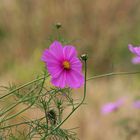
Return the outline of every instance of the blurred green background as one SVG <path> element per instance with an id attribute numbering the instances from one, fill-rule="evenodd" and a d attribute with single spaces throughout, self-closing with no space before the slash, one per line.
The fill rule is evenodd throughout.
<path id="1" fill-rule="evenodd" d="M 85 53 L 89 54 L 88 67 L 89 75 L 100 74 L 115 71 L 132 71 L 139 70 L 140 66 L 131 64 L 132 54 L 129 52 L 127 47 L 129 43 L 136 45 L 140 44 L 140 1 L 138 0 L 65 0 L 0 0 L 0 85 L 8 84 L 8 82 L 22 83 L 32 79 L 43 70 L 44 65 L 40 60 L 41 55 L 44 48 L 48 47 L 48 37 L 54 33 L 54 24 L 58 22 L 62 23 L 62 28 L 59 32 L 68 40 L 74 40 L 70 43 L 76 46 L 80 54 Z M 118 118 L 117 116 L 103 118 L 99 119 L 99 109 L 102 104 L 112 99 L 116 99 L 122 96 L 128 96 L 128 104 L 135 96 L 139 94 L 138 89 L 139 91 L 137 76 L 129 76 L 127 77 L 122 77 L 109 79 L 99 80 L 93 82 L 91 81 L 88 85 L 89 93 L 87 101 L 89 105 L 85 107 L 84 115 L 79 113 L 79 119 L 76 119 L 81 128 L 78 133 L 82 140 L 105 140 L 118 139 L 114 133 L 112 133 L 113 128 L 111 120 Z M 118 113 L 119 118 L 122 114 L 127 116 L 131 115 L 127 110 L 126 113 Z M 90 110 L 90 113 L 86 113 L 86 110 Z M 136 93 L 132 95 L 132 91 Z M 84 133 L 82 129 L 86 129 Z M 101 128 L 102 132 L 98 132 Z M 107 133 L 106 137 L 103 136 Z"/>

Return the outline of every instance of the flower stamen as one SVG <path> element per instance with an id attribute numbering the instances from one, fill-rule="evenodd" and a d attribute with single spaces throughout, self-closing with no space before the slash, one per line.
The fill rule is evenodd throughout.
<path id="1" fill-rule="evenodd" d="M 64 69 L 65 69 L 69 70 L 70 68 L 70 63 L 69 62 L 65 60 L 63 63 L 63 65 Z"/>

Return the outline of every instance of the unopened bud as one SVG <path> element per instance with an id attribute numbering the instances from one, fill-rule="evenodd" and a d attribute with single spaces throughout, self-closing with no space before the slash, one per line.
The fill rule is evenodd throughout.
<path id="1" fill-rule="evenodd" d="M 62 27 L 62 24 L 58 22 L 58 23 L 55 24 L 56 28 L 58 29 Z"/>
<path id="2" fill-rule="evenodd" d="M 88 55 L 87 54 L 83 54 L 80 56 L 81 60 L 86 61 L 88 59 Z"/>

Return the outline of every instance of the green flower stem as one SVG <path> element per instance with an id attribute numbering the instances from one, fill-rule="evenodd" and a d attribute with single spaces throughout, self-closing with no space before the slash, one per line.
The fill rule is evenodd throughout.
<path id="1" fill-rule="evenodd" d="M 27 124 L 32 123 L 36 121 L 40 121 L 44 119 L 46 117 L 42 117 L 42 118 L 35 120 L 22 122 L 20 123 L 10 125 L 2 127 L 0 129 L 5 129 L 9 128 L 14 127 L 16 126 L 17 128 L 17 126 Z"/>
<path id="2" fill-rule="evenodd" d="M 5 111 L 0 113 L 0 116 L 4 115 L 6 113 L 14 108 L 21 103 L 25 101 L 29 101 L 27 100 L 21 100 L 19 101 L 15 104 L 6 109 Z"/>
<path id="3" fill-rule="evenodd" d="M 16 91 L 21 89 L 36 82 L 44 79 L 44 75 L 43 77 L 38 78 L 23 85 L 18 87 L 18 88 L 15 89 L 11 91 L 7 94 L 4 95 L 0 97 L 0 99 L 4 98 L 10 95 Z M 46 77 L 50 76 L 48 75 L 50 74 L 46 75 Z"/>
<path id="4" fill-rule="evenodd" d="M 105 74 L 100 75 L 96 75 L 92 77 L 88 78 L 87 77 L 87 81 L 91 80 L 105 77 L 110 76 L 124 75 L 135 74 L 140 74 L 140 71 L 137 71 L 133 72 L 113 72 Z"/>
<path id="5" fill-rule="evenodd" d="M 31 106 L 34 104 L 32 103 L 31 105 L 18 112 L 19 113 L 14 114 L 11 116 L 7 118 L 2 120 L 0 123 L 2 123 L 9 120 L 14 118 L 20 114 L 31 108 Z"/>
<path id="6" fill-rule="evenodd" d="M 1 116 L 9 111 L 15 107 L 19 104 L 23 102 L 25 102 L 28 101 L 29 99 L 32 99 L 32 98 L 38 98 L 40 96 L 41 91 L 42 91 L 45 82 L 45 76 L 44 75 L 43 82 L 42 82 L 41 88 L 38 95 L 34 97 L 30 97 L 30 98 L 26 99 L 26 96 L 24 96 L 24 98 L 22 99 L 15 104 L 8 108 L 7 108 L 7 110 L 5 110 L 4 112 L 0 113 L 0 116 Z M 36 87 L 30 92 L 31 93 L 34 89 L 36 89 Z M 38 86 L 38 85 L 37 85 Z M 25 99 L 24 99 L 25 98 Z"/>
<path id="7" fill-rule="evenodd" d="M 34 104 L 34 101 L 31 105 L 26 108 L 11 116 L 6 119 L 2 120 L 0 123 L 10 120 L 10 119 L 14 118 L 20 114 L 31 108 Z M 43 82 L 40 90 L 38 94 L 39 95 L 34 98 L 40 97 L 39 96 L 43 88 L 45 81 L 45 75 L 43 78 Z"/>
<path id="8" fill-rule="evenodd" d="M 28 101 L 29 101 L 29 99 L 31 99 L 39 97 L 41 95 L 37 95 L 39 96 L 31 97 L 29 98 L 24 100 L 23 99 L 19 101 L 13 105 L 8 108 L 6 108 L 8 109 L 3 112 L 1 113 L 0 114 L 1 117 L 3 115 L 14 108 L 21 103 Z"/>
<path id="9" fill-rule="evenodd" d="M 62 125 L 74 112 L 82 105 L 85 99 L 86 95 L 86 83 L 87 79 L 86 81 L 87 73 L 87 64 L 85 59 L 84 63 L 85 61 L 85 75 L 84 88 L 84 95 L 81 101 L 69 114 L 63 121 L 59 124 L 49 133 L 44 136 L 44 138 L 48 137 L 48 136 Z"/>
<path id="10" fill-rule="evenodd" d="M 17 103 L 15 103 L 14 105 L 10 105 L 10 107 L 8 108 L 6 110 L 0 113 L 0 116 L 1 116 L 16 107 L 17 105 L 19 105 L 20 103 L 28 101 L 29 99 L 32 99 L 33 97 L 27 98 L 27 95 L 26 95 L 18 101 Z M 32 91 L 28 93 L 29 94 L 38 87 L 38 85 Z M 36 96 L 36 97 L 34 97 L 35 99 L 37 97 L 40 95 Z M 27 99 L 26 98 L 27 98 Z"/>

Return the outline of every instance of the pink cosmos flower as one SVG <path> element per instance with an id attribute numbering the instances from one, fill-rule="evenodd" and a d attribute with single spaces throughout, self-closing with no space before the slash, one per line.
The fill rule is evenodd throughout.
<path id="1" fill-rule="evenodd" d="M 112 112 L 116 111 L 123 105 L 124 101 L 124 99 L 120 99 L 115 102 L 110 102 L 102 106 L 101 111 L 102 114 L 108 114 Z"/>
<path id="2" fill-rule="evenodd" d="M 71 87 L 72 88 L 78 88 L 84 84 L 84 77 L 82 73 L 82 64 L 80 60 L 78 59 L 77 54 L 75 47 L 70 45 L 66 45 L 63 47 L 61 43 L 57 41 L 55 41 L 50 45 L 49 49 L 47 49 L 44 51 L 41 59 L 45 62 L 47 68 L 52 78 L 51 80 L 52 84 L 58 87 L 63 88 L 67 86 Z"/>
<path id="3" fill-rule="evenodd" d="M 136 47 L 132 46 L 134 45 L 129 44 L 128 47 L 131 52 L 136 55 L 132 60 L 132 63 L 135 64 L 140 64 L 140 46 Z"/>

